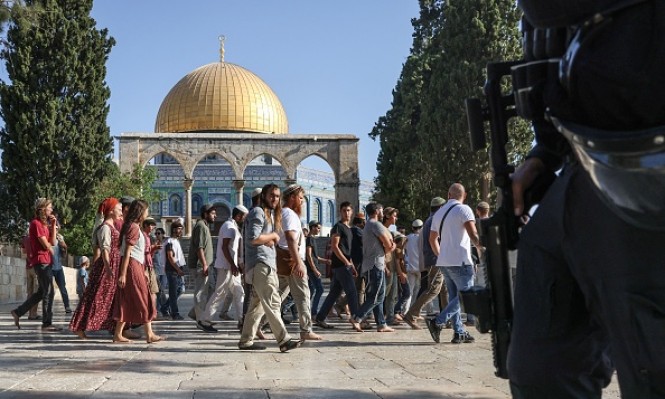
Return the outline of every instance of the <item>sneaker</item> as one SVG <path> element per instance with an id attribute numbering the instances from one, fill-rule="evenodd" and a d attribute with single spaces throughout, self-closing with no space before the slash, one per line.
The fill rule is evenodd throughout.
<path id="1" fill-rule="evenodd" d="M 290 350 L 298 348 L 302 344 L 302 340 L 295 340 L 291 339 L 279 346 L 280 352 L 286 352 Z"/>
<path id="2" fill-rule="evenodd" d="M 474 338 L 466 331 L 462 333 L 454 333 L 453 340 L 452 338 L 451 343 L 457 344 L 462 343 L 471 343 L 475 341 L 475 338 Z"/>
<path id="3" fill-rule="evenodd" d="M 436 343 L 440 343 L 440 335 L 442 328 L 442 327 L 437 324 L 435 319 L 431 318 L 426 318 L 425 321 L 432 338 Z"/>
<path id="4" fill-rule="evenodd" d="M 205 332 L 210 333 L 215 333 L 219 331 L 211 325 L 203 324 L 204 323 L 200 321 L 198 322 L 197 323 L 197 328 Z"/>
<path id="5" fill-rule="evenodd" d="M 68 314 L 72 313 L 72 309 L 70 307 L 66 307 L 65 309 L 65 313 Z"/>
<path id="6" fill-rule="evenodd" d="M 172 320 L 177 321 L 184 320 L 184 317 L 180 316 L 182 315 L 177 314 L 173 316 L 172 315 Z"/>
<path id="7" fill-rule="evenodd" d="M 334 329 L 335 327 L 322 320 L 323 321 L 315 320 L 314 323 L 315 326 L 325 329 Z"/>

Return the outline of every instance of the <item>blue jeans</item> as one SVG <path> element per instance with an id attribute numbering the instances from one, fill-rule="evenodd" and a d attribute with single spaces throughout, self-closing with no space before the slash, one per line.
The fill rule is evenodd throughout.
<path id="1" fill-rule="evenodd" d="M 359 322 L 363 320 L 369 316 L 370 312 L 373 312 L 376 323 L 379 328 L 385 326 L 386 322 L 384 318 L 383 307 L 383 303 L 385 296 L 386 282 L 384 270 L 381 270 L 374 266 L 372 269 L 365 273 L 366 281 L 366 299 L 362 306 L 357 313 L 353 312 L 355 320 Z"/>
<path id="2" fill-rule="evenodd" d="M 350 269 L 346 267 L 339 267 L 332 269 L 332 283 L 328 294 L 321 308 L 317 314 L 316 321 L 324 321 L 338 297 L 341 295 L 342 289 L 346 294 L 351 314 L 356 314 L 359 308 L 356 288 L 355 283 L 355 279 Z"/>
<path id="3" fill-rule="evenodd" d="M 311 295 L 311 312 L 312 316 L 319 314 L 318 313 L 319 303 L 322 296 L 324 290 L 321 277 L 314 276 L 316 275 L 308 269 L 308 283 Z"/>
<path id="4" fill-rule="evenodd" d="M 59 289 L 64 305 L 66 309 L 70 308 L 68 293 L 66 287 L 65 276 L 64 271 L 62 268 L 58 270 L 52 270 L 53 277 Z"/>
<path id="5" fill-rule="evenodd" d="M 157 296 L 157 309 L 162 315 L 166 315 L 170 313 L 169 309 L 170 305 L 166 293 L 166 291 L 169 285 L 168 278 L 165 274 L 157 274 L 157 281 L 159 289 Z"/>
<path id="6" fill-rule="evenodd" d="M 400 315 L 405 313 L 406 309 L 404 309 L 406 302 L 410 299 L 411 295 L 411 288 L 406 279 L 404 283 L 399 282 L 398 278 L 399 294 L 399 298 L 394 308 L 394 314 L 400 314 Z"/>
<path id="7" fill-rule="evenodd" d="M 473 285 L 474 270 L 473 265 L 464 265 L 462 266 L 449 266 L 441 267 L 445 280 L 448 291 L 448 304 L 440 313 L 436 318 L 436 323 L 440 325 L 445 324 L 448 320 L 452 320 L 453 328 L 456 333 L 463 333 L 464 329 L 460 314 L 460 310 L 459 291 L 464 291 L 470 289 Z"/>
<path id="8" fill-rule="evenodd" d="M 178 306 L 177 301 L 179 297 L 183 292 L 181 285 L 182 277 L 175 272 L 167 270 L 166 273 L 166 277 L 168 284 L 169 290 L 168 303 L 171 317 L 179 316 L 179 310 Z"/>

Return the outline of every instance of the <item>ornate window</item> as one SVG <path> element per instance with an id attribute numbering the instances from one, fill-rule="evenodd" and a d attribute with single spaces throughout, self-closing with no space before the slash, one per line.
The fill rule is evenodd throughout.
<path id="1" fill-rule="evenodd" d="M 179 194 L 172 194 L 169 199 L 169 214 L 172 216 L 182 216 L 182 200 Z"/>

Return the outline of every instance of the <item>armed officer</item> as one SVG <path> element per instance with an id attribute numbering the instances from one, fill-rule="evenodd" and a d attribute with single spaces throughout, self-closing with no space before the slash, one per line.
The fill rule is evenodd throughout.
<path id="1" fill-rule="evenodd" d="M 520 239 L 515 292 L 515 313 L 508 365 L 511 389 L 514 398 L 599 398 L 616 368 L 622 398 L 665 398 L 665 0 L 520 0 L 519 4 L 537 37 L 550 37 L 557 30 L 567 35 L 566 45 L 554 77 L 537 85 L 545 111 L 532 119 L 537 143 L 528 158 L 513 175 L 515 215 L 523 215 L 523 194 L 540 174 L 561 169 L 559 176 L 547 192 L 534 216 L 523 229 Z"/>

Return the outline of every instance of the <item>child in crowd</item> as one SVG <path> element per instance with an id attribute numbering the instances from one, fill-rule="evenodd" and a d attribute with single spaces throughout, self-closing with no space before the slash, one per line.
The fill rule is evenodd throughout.
<path id="1" fill-rule="evenodd" d="M 77 274 L 77 294 L 79 298 L 80 302 L 83 296 L 83 293 L 88 284 L 88 278 L 89 258 L 83 255 L 80 259 L 79 270 Z"/>

